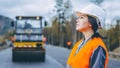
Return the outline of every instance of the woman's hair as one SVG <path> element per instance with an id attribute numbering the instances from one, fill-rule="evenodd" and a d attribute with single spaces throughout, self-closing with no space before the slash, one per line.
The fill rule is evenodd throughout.
<path id="1" fill-rule="evenodd" d="M 92 38 L 97 37 L 99 37 L 104 38 L 96 31 L 98 30 L 98 26 L 96 18 L 95 18 L 91 16 L 87 15 L 88 16 L 88 20 L 92 26 L 92 28 L 94 32 L 93 36 L 92 37 Z"/>

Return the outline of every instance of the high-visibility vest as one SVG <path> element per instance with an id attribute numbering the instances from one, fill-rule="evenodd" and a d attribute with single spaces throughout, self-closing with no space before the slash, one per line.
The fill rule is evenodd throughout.
<path id="1" fill-rule="evenodd" d="M 15 41 L 15 37 L 11 37 L 11 41 Z"/>
<path id="2" fill-rule="evenodd" d="M 69 46 L 73 43 L 70 41 L 68 41 L 67 44 Z"/>
<path id="3" fill-rule="evenodd" d="M 46 40 L 46 36 L 45 38 L 44 36 L 43 41 L 46 42 L 47 38 Z"/>
<path id="4" fill-rule="evenodd" d="M 105 45 L 102 40 L 101 38 L 95 38 L 91 39 L 88 41 L 86 43 L 80 50 L 75 56 L 75 54 L 78 47 L 82 41 L 83 40 L 78 41 L 74 46 L 71 52 L 67 62 L 67 65 L 71 66 L 71 68 L 89 68 L 90 64 L 90 59 L 93 53 L 98 46 L 99 46 L 103 47 L 106 53 L 106 57 L 105 64 L 104 68 L 107 68 L 108 60 L 108 52 Z"/>

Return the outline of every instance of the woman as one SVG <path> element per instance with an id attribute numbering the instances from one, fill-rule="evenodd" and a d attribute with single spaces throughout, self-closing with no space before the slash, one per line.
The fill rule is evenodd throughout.
<path id="1" fill-rule="evenodd" d="M 76 12 L 76 14 L 78 17 L 76 21 L 77 22 L 76 25 L 76 30 L 83 33 L 84 37 L 84 38 L 76 43 L 73 48 L 68 59 L 67 64 L 67 68 L 107 68 L 108 60 L 108 54 L 107 49 L 105 45 L 102 40 L 102 38 L 98 32 L 97 31 L 98 29 L 103 27 L 105 19 L 105 14 L 104 10 L 99 7 L 98 6 L 94 4 L 91 4 L 89 5 L 80 11 Z"/>

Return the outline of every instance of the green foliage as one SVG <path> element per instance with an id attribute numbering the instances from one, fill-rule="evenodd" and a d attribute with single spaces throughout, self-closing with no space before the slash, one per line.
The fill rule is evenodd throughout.
<path id="1" fill-rule="evenodd" d="M 71 26 L 70 26 L 70 23 L 67 21 L 64 22 L 64 24 L 61 24 L 58 22 L 58 19 L 56 18 L 53 20 L 52 27 L 48 27 L 44 29 L 44 35 L 45 35 L 45 37 L 47 37 L 47 41 L 49 43 L 57 46 L 64 46 L 65 47 L 67 46 L 66 43 L 68 41 L 72 39 L 72 35 L 71 34 L 72 34 L 72 31 L 71 31 Z M 62 31 L 60 29 L 62 29 Z M 60 25 L 62 25 L 60 26 Z M 61 27 L 61 26 L 63 26 Z"/>
<path id="2" fill-rule="evenodd" d="M 119 23 L 118 25 L 117 23 L 115 27 L 113 27 L 107 31 L 108 40 L 109 44 L 109 48 L 111 52 L 113 50 L 118 47 L 119 47 L 120 43 L 120 31 L 119 33 L 120 29 L 119 27 L 120 27 Z"/>

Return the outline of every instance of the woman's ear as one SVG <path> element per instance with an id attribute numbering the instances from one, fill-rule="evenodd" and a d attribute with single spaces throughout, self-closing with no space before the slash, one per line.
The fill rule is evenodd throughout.
<path id="1" fill-rule="evenodd" d="M 87 26 L 92 27 L 92 25 L 90 24 Z"/>

